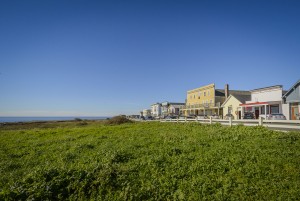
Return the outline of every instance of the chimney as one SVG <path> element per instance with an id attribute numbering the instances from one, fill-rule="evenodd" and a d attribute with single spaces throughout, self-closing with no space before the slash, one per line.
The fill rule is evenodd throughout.
<path id="1" fill-rule="evenodd" d="M 229 95 L 229 85 L 227 84 L 225 84 L 225 98 L 227 99 Z"/>

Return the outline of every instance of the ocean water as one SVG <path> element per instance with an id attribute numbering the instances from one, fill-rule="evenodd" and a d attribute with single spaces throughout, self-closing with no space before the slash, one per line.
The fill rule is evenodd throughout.
<path id="1" fill-rule="evenodd" d="M 85 120 L 102 120 L 111 117 L 0 117 L 0 122 L 23 122 L 40 121 L 52 121 L 69 120 L 74 120 L 75 118 L 79 118 Z"/>

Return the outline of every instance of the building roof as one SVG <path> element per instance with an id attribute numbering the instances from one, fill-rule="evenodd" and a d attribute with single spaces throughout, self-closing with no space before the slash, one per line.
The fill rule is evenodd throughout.
<path id="1" fill-rule="evenodd" d="M 236 90 L 229 90 L 229 95 L 249 95 L 252 94 L 248 91 Z M 215 96 L 225 96 L 225 90 L 223 89 L 215 89 Z"/>
<path id="2" fill-rule="evenodd" d="M 251 90 L 249 91 L 252 92 L 264 90 L 273 89 L 277 88 L 281 88 L 284 86 L 280 85 L 276 85 L 267 87 L 261 88 L 259 88 Z"/>
<path id="3" fill-rule="evenodd" d="M 228 101 L 231 97 L 234 97 L 235 98 L 243 104 L 244 103 L 249 100 L 251 100 L 251 95 L 242 95 L 244 94 L 232 95 L 233 94 L 229 95 L 229 96 L 222 105 L 223 108 L 224 106 Z"/>
<path id="4" fill-rule="evenodd" d="M 180 105 L 176 104 L 178 105 L 171 105 L 168 107 L 180 108 L 186 104 Z"/>
<path id="5" fill-rule="evenodd" d="M 156 105 L 160 105 L 162 104 L 158 102 L 153 104 L 150 106 Z"/>
<path id="6" fill-rule="evenodd" d="M 196 88 L 192 89 L 187 91 L 187 93 L 191 93 L 196 92 L 200 90 L 205 90 L 209 88 L 215 87 L 215 84 L 213 83 L 211 84 L 206 85 Z"/>
<path id="7" fill-rule="evenodd" d="M 298 80 L 288 91 L 284 91 L 286 92 L 284 93 L 283 98 L 286 98 L 293 90 L 294 89 L 300 84 L 300 80 Z"/>
<path id="8" fill-rule="evenodd" d="M 161 103 L 163 105 L 185 105 L 185 103 L 171 102 L 166 101 Z"/>
<path id="9" fill-rule="evenodd" d="M 215 96 L 225 96 L 225 90 L 223 89 L 215 89 Z"/>
<path id="10" fill-rule="evenodd" d="M 251 100 L 251 95 L 244 95 L 238 94 L 240 95 L 234 95 L 234 97 L 242 103 L 246 103 L 244 102 Z"/>
<path id="11" fill-rule="evenodd" d="M 185 103 L 181 103 L 169 102 L 170 105 L 185 105 Z"/>

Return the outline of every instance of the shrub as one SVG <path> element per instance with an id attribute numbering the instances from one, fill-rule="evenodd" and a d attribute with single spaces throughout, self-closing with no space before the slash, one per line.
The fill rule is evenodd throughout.
<path id="1" fill-rule="evenodd" d="M 102 123 L 88 121 L 88 125 L 84 127 L 76 127 L 80 122 L 51 122 L 41 128 L 39 123 L 27 125 L 0 128 L 0 200 L 132 200 L 299 200 L 300 190 L 299 160 L 300 150 L 300 132 L 278 132 L 262 127 L 235 126 L 229 127 L 214 124 L 210 125 L 195 123 L 168 123 L 152 122 L 125 124 L 118 126 L 102 125 Z"/>
<path id="2" fill-rule="evenodd" d="M 76 118 L 73 120 L 78 121 L 82 121 L 82 119 L 80 118 Z"/>
<path id="3" fill-rule="evenodd" d="M 108 125 L 118 125 L 126 123 L 132 123 L 132 121 L 123 116 L 116 116 L 106 121 L 107 126 Z"/>
<path id="4" fill-rule="evenodd" d="M 85 121 L 83 121 L 76 124 L 79 126 L 85 126 L 89 124 Z"/>

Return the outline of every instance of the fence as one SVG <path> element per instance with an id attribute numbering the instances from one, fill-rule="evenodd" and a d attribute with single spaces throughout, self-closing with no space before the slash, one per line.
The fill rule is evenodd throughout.
<path id="1" fill-rule="evenodd" d="M 281 129 L 286 130 L 300 130 L 300 120 L 267 120 L 261 117 L 258 120 L 254 119 L 233 120 L 230 117 L 229 120 L 219 119 L 213 119 L 211 116 L 210 119 L 201 119 L 197 118 L 193 119 L 188 118 L 170 119 L 164 119 L 160 121 L 163 122 L 195 122 L 208 124 L 219 123 L 223 125 L 227 125 L 230 126 L 235 125 L 256 126 L 260 125 L 263 126 L 271 128 Z"/>

